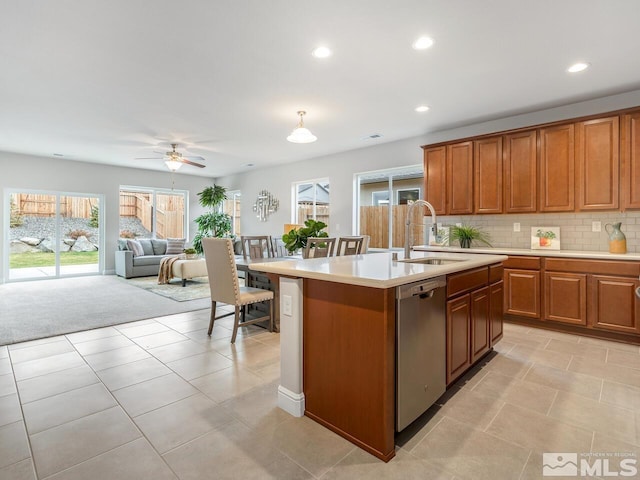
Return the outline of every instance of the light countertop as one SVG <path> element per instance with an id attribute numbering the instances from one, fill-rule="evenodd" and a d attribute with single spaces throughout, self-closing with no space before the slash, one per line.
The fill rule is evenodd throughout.
<path id="1" fill-rule="evenodd" d="M 617 260 L 640 261 L 640 253 L 614 254 L 603 251 L 588 251 L 566 250 L 543 250 L 504 248 L 482 247 L 463 248 L 450 246 L 446 247 L 438 246 L 421 245 L 413 247 L 416 251 L 433 252 L 470 253 L 483 254 L 521 255 L 528 256 L 541 256 L 590 259 Z"/>
<path id="2" fill-rule="evenodd" d="M 394 261 L 390 252 L 300 260 L 288 260 L 251 263 L 250 268 L 258 271 L 302 278 L 307 278 L 377 288 L 389 288 L 426 279 L 501 262 L 509 258 L 504 255 L 495 255 L 477 254 L 466 251 L 461 253 L 449 252 L 411 252 L 411 258 L 443 258 L 461 261 L 442 265 L 434 265 L 402 262 L 403 252 L 398 253 L 400 261 Z"/>

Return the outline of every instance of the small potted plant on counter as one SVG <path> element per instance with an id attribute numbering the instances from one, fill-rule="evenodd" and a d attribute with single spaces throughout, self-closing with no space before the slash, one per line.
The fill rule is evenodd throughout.
<path id="1" fill-rule="evenodd" d="M 450 226 L 449 239 L 452 241 L 458 240 L 462 248 L 470 248 L 473 241 L 477 241 L 491 247 L 489 240 L 489 235 L 484 231 L 477 227 L 469 225 L 462 225 L 460 226 Z"/>

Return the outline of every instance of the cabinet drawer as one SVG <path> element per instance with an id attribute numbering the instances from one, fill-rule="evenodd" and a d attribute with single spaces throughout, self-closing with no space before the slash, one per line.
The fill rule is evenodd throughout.
<path id="1" fill-rule="evenodd" d="M 540 269 L 541 265 L 541 257 L 519 256 L 510 256 L 503 264 L 504 268 L 521 269 L 527 269 L 536 270 Z"/>
<path id="2" fill-rule="evenodd" d="M 452 297 L 461 293 L 469 291 L 487 285 L 489 276 L 488 274 L 489 270 L 488 267 L 481 267 L 476 269 L 449 276 L 447 280 L 447 297 Z"/>
<path id="3" fill-rule="evenodd" d="M 554 258 L 545 258 L 545 270 L 550 271 L 571 272 L 609 275 L 632 276 L 637 277 L 640 273 L 640 262 L 597 260 L 564 259 Z"/>

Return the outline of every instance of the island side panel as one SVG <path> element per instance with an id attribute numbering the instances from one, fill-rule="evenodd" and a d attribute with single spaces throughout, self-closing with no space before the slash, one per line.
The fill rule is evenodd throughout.
<path id="1" fill-rule="evenodd" d="M 308 279 L 304 279 L 303 340 L 305 414 L 379 458 L 388 461 L 394 456 L 395 376 L 395 288 L 380 289 Z"/>

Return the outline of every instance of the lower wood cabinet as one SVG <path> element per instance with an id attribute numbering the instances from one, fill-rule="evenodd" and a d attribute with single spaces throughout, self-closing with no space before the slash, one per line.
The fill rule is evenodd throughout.
<path id="1" fill-rule="evenodd" d="M 469 369 L 472 365 L 489 352 L 493 345 L 502 338 L 503 326 L 503 280 L 490 283 L 492 277 L 489 273 L 490 268 L 484 267 L 449 276 L 447 286 L 448 292 L 446 325 L 447 351 L 447 364 L 446 381 L 448 386 Z"/>
<path id="2" fill-rule="evenodd" d="M 535 270 L 528 270 L 512 269 L 504 268 L 504 313 L 514 315 L 533 318 L 540 318 L 541 314 L 540 301 L 540 272 Z"/>
<path id="3" fill-rule="evenodd" d="M 504 283 L 501 279 L 500 281 L 490 285 L 490 344 L 492 348 L 503 336 L 503 309 L 504 287 Z"/>
<path id="4" fill-rule="evenodd" d="M 589 319 L 589 325 L 594 328 L 618 332 L 623 332 L 635 334 L 640 334 L 640 302 L 635 294 L 635 290 L 640 285 L 640 281 L 633 278 L 597 275 L 591 275 L 589 289 L 590 302 Z"/>
<path id="5" fill-rule="evenodd" d="M 583 274 L 551 272 L 545 272 L 544 279 L 544 320 L 561 322 L 580 325 L 587 325 L 587 275 Z"/>
<path id="6" fill-rule="evenodd" d="M 447 370 L 446 381 L 447 385 L 457 378 L 469 368 L 471 364 L 471 357 L 470 353 L 471 349 L 471 298 L 469 293 L 447 302 Z"/>
<path id="7" fill-rule="evenodd" d="M 504 311 L 517 321 L 518 319 L 532 325 L 536 324 L 551 328 L 605 338 L 640 343 L 640 301 L 634 293 L 640 284 L 640 262 L 617 260 L 576 259 L 557 257 L 524 257 L 511 257 L 505 262 L 504 277 Z M 512 266 L 523 268 L 505 268 Z"/>

